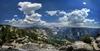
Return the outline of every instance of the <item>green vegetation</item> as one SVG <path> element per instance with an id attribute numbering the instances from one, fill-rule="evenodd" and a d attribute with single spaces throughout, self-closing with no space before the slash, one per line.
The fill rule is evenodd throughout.
<path id="1" fill-rule="evenodd" d="M 64 39 L 61 39 L 50 36 L 50 34 L 52 34 L 51 30 L 47 28 L 36 28 L 36 27 L 29 29 L 21 29 L 7 25 L 0 25 L 0 46 L 4 45 L 6 43 L 12 43 L 12 42 L 24 44 L 25 43 L 31 42 L 38 43 L 44 43 L 51 44 L 55 46 L 59 46 L 63 45 L 72 44 L 70 42 Z M 49 34 L 49 35 L 48 36 L 48 34 Z"/>
<path id="2" fill-rule="evenodd" d="M 36 27 L 24 29 L 19 29 L 21 28 L 14 27 L 7 25 L 0 25 L 0 46 L 1 46 L 7 43 L 12 43 L 13 42 L 21 44 L 28 43 L 28 42 L 39 43 L 39 44 L 44 43 L 51 44 L 58 47 L 61 46 L 65 45 L 69 45 L 73 43 L 72 40 L 68 39 L 67 40 L 65 39 L 59 38 L 55 36 L 52 35 L 52 30 L 48 28 L 40 28 Z M 84 36 L 83 36 L 79 39 L 82 41 L 89 44 L 91 43 L 92 39 L 90 37 L 92 36 L 86 35 Z"/>
<path id="3" fill-rule="evenodd" d="M 89 35 L 85 35 L 81 37 L 80 40 L 86 43 L 91 44 L 92 40 L 91 36 Z"/>
<path id="4" fill-rule="evenodd" d="M 16 41 L 16 43 L 25 43 L 26 42 L 27 43 L 27 42 L 37 42 L 38 40 L 40 40 L 38 37 L 40 36 L 41 33 L 38 33 L 37 29 L 18 29 L 19 28 L 12 27 L 7 25 L 5 27 L 4 25 L 0 25 L 0 44 L 2 46 L 4 43 L 10 43 Z M 41 38 L 42 39 L 42 38 Z M 26 41 L 25 41 L 26 40 Z"/>

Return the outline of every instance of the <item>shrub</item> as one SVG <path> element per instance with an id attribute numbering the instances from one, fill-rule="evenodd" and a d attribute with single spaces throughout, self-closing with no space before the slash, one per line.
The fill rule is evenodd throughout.
<path id="1" fill-rule="evenodd" d="M 80 40 L 86 43 L 91 44 L 92 41 L 91 36 L 87 35 L 85 35 L 81 37 Z"/>

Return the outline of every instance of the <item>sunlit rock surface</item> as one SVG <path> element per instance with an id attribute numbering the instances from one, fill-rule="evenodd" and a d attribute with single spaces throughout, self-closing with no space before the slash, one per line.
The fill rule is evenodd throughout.
<path id="1" fill-rule="evenodd" d="M 94 38 L 93 36 L 92 39 L 91 38 L 91 36 L 86 36 L 87 38 L 84 37 L 84 40 L 82 40 L 76 41 L 78 40 L 73 39 L 75 40 L 72 40 L 74 36 L 75 39 L 78 34 L 79 37 L 84 36 L 82 34 L 81 36 L 79 34 L 81 32 L 85 32 L 83 31 L 78 31 L 80 32 L 77 34 L 77 33 L 78 30 L 82 30 L 81 29 L 80 29 L 76 30 L 76 27 L 75 29 L 71 29 L 69 30 L 73 32 L 75 32 L 73 33 L 71 34 L 70 34 L 72 32 L 69 32 L 69 33 L 68 35 L 66 31 L 67 31 L 66 27 L 63 31 L 62 29 L 61 32 L 61 34 L 56 34 L 59 33 L 60 32 L 59 30 L 61 29 L 57 28 L 57 31 L 59 31 L 55 34 L 53 34 L 55 31 L 56 33 L 56 31 L 49 28 L 42 28 L 38 27 L 28 28 L 22 28 L 24 29 L 20 28 L 14 27 L 7 25 L 0 25 L 0 32 L 1 30 L 0 35 L 0 51 L 89 51 L 100 50 L 100 38 L 99 36 Z M 88 44 L 85 40 L 91 40 Z M 67 38 L 63 37 L 66 33 L 66 37 Z M 68 36 L 72 39 L 67 39 L 68 37 Z M 100 30 L 98 29 L 97 29 L 95 30 Z M 87 30 L 85 29 L 84 29 L 83 30 Z M 73 31 L 75 30 L 77 31 Z M 76 33 L 75 35 L 74 33 Z M 56 36 L 57 35 L 59 36 Z"/>
<path id="2" fill-rule="evenodd" d="M 93 51 L 93 47 L 89 44 L 83 43 L 85 42 L 77 41 L 72 45 L 74 50 L 81 50 L 79 51 L 83 50 L 81 49 L 89 51 Z"/>

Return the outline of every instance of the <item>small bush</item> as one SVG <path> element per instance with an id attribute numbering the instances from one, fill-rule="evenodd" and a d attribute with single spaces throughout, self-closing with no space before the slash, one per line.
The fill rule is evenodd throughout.
<path id="1" fill-rule="evenodd" d="M 79 39 L 82 41 L 86 43 L 91 44 L 92 41 L 91 36 L 87 35 L 83 36 Z"/>

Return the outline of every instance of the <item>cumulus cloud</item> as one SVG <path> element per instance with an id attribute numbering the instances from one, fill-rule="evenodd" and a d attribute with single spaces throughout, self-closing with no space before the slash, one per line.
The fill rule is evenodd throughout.
<path id="1" fill-rule="evenodd" d="M 41 19 L 42 15 L 38 13 L 34 12 L 37 10 L 41 8 L 42 6 L 42 4 L 38 3 L 24 2 L 20 2 L 19 1 L 18 6 L 20 6 L 19 10 L 23 12 L 24 12 L 25 18 L 23 19 L 19 19 L 17 20 L 13 18 L 12 20 L 5 20 L 8 21 L 11 25 L 16 26 L 29 25 L 42 25 L 46 24 L 46 22 L 42 20 Z M 16 16 L 16 15 L 15 14 L 15 16 Z"/>
<path id="2" fill-rule="evenodd" d="M 41 3 L 37 3 L 25 2 L 20 2 L 19 1 L 18 6 L 20 6 L 19 10 L 23 11 L 25 15 L 26 14 L 30 14 L 34 13 L 34 12 L 42 7 L 42 4 Z"/>
<path id="3" fill-rule="evenodd" d="M 58 21 L 61 22 L 58 24 L 62 26 L 75 27 L 89 27 L 90 25 L 90 27 L 95 25 L 97 22 L 93 19 L 88 19 L 88 12 L 90 12 L 90 10 L 91 9 L 83 8 L 79 10 L 75 10 L 71 12 L 67 13 L 64 11 L 57 11 L 56 14 L 53 14 L 59 16 L 60 17 Z M 50 11 L 49 10 L 49 12 L 50 12 Z"/>
<path id="4" fill-rule="evenodd" d="M 16 19 L 12 18 L 14 19 L 8 20 L 4 20 L 8 22 L 9 22 L 13 24 L 15 21 L 16 23 Z"/>
<path id="5" fill-rule="evenodd" d="M 89 13 L 90 11 L 91 10 L 84 8 L 80 10 L 75 10 L 69 13 L 64 14 L 64 16 L 58 19 L 62 22 L 67 22 L 72 25 L 73 24 L 74 25 L 79 24 L 80 26 L 80 23 L 84 23 L 84 20 L 86 20 L 88 15 L 88 11 Z M 88 19 L 88 21 L 90 20 L 92 19 Z"/>
<path id="6" fill-rule="evenodd" d="M 49 23 L 45 21 L 44 21 L 40 18 L 43 16 L 35 11 L 39 10 L 42 6 L 42 4 L 41 3 L 37 3 L 25 2 L 20 2 L 19 1 L 18 6 L 20 6 L 20 8 L 17 8 L 24 13 L 25 17 L 24 19 L 17 19 L 17 20 L 14 18 L 10 20 L 6 20 L 4 21 L 8 21 L 10 25 L 14 26 L 25 27 L 29 27 L 34 25 L 38 26 L 37 25 L 45 26 L 44 25 L 49 27 L 53 26 L 56 27 L 54 26 L 62 27 L 60 26 L 64 27 L 62 26 L 73 27 L 95 27 L 95 25 L 97 22 L 93 19 L 89 19 L 88 16 L 88 12 L 90 12 L 90 9 L 84 8 L 83 8 L 79 10 L 78 9 L 74 10 L 73 11 L 68 13 L 64 11 L 57 10 L 53 11 L 46 11 L 46 13 L 50 16 L 55 16 L 59 17 L 58 22 L 54 23 L 56 22 Z M 18 15 L 14 15 L 14 17 L 18 17 Z"/>
<path id="7" fill-rule="evenodd" d="M 47 14 L 51 16 L 52 16 L 56 15 L 58 11 L 46 11 Z"/>
<path id="8" fill-rule="evenodd" d="M 46 11 L 46 13 L 50 16 L 58 16 L 66 14 L 66 12 L 65 11 L 55 10 L 53 11 Z"/>

